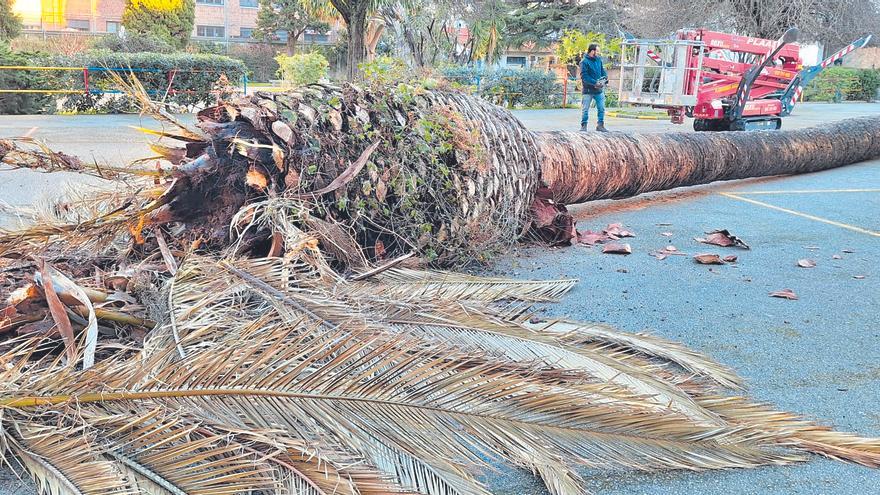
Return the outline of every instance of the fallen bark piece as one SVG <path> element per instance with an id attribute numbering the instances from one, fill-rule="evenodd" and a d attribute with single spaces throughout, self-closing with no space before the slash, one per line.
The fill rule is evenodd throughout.
<path id="1" fill-rule="evenodd" d="M 839 260 L 843 258 L 839 255 L 832 255 L 832 259 Z"/>
<path id="2" fill-rule="evenodd" d="M 797 266 L 803 268 L 812 268 L 816 266 L 816 261 L 811 259 L 801 259 L 797 261 Z"/>
<path id="3" fill-rule="evenodd" d="M 707 253 L 698 254 L 693 257 L 696 262 L 700 264 L 711 265 L 723 265 L 724 263 L 719 255 L 715 254 Z"/>
<path id="4" fill-rule="evenodd" d="M 578 241 L 579 243 L 591 246 L 598 243 L 602 243 L 610 239 L 603 233 L 586 230 L 586 231 L 578 232 Z"/>
<path id="5" fill-rule="evenodd" d="M 658 235 L 660 235 L 665 237 L 669 237 L 673 236 L 673 233 L 671 232 L 663 232 Z"/>
<path id="6" fill-rule="evenodd" d="M 619 223 L 610 223 L 600 232 L 588 230 L 577 233 L 578 242 L 589 246 L 628 237 L 635 237 L 634 233 L 624 228 L 623 224 Z"/>
<path id="7" fill-rule="evenodd" d="M 604 228 L 602 232 L 613 239 L 628 237 L 636 237 L 631 231 L 625 229 L 621 223 L 613 223 L 608 225 L 605 229 Z"/>
<path id="8" fill-rule="evenodd" d="M 738 257 L 734 255 L 728 255 L 723 258 L 723 261 L 727 263 L 733 263 L 737 261 L 738 259 Z"/>
<path id="9" fill-rule="evenodd" d="M 17 309 L 24 309 L 19 306 L 27 305 L 29 303 L 42 298 L 42 294 L 38 287 L 33 283 L 28 283 L 27 285 L 18 288 L 12 291 L 7 298 L 6 302 L 7 306 L 2 310 L 0 310 L 0 318 L 4 317 L 4 310 L 12 312 Z"/>
<path id="10" fill-rule="evenodd" d="M 552 246 L 567 246 L 571 244 L 571 239 L 577 237 L 580 241 L 571 215 L 565 206 L 555 202 L 552 198 L 552 193 L 547 188 L 540 188 L 532 200 L 531 215 L 531 227 L 529 231 L 531 236 Z"/>
<path id="11" fill-rule="evenodd" d="M 631 245 L 624 243 L 625 244 L 612 243 L 608 243 L 603 248 L 603 253 L 612 254 L 617 254 L 628 255 L 632 253 Z"/>
<path id="12" fill-rule="evenodd" d="M 246 174 L 246 184 L 249 186 L 261 191 L 266 190 L 268 186 L 268 178 L 261 172 L 255 168 L 251 167 Z"/>
<path id="13" fill-rule="evenodd" d="M 772 297 L 781 298 L 791 300 L 798 300 L 798 296 L 794 292 L 793 290 L 789 289 L 782 289 L 782 290 L 770 292 L 769 295 Z"/>
<path id="14" fill-rule="evenodd" d="M 723 247 L 728 247 L 733 246 L 745 249 L 750 249 L 750 247 L 743 241 L 739 238 L 733 235 L 726 229 L 720 229 L 707 232 L 706 231 L 707 237 L 703 238 L 695 238 L 695 240 L 702 243 L 715 245 Z"/>
<path id="15" fill-rule="evenodd" d="M 16 315 L 17 313 L 15 306 L 10 304 L 0 309 L 0 325 L 2 325 L 4 321 Z"/>
<path id="16" fill-rule="evenodd" d="M 25 324 L 19 327 L 16 331 L 17 335 L 40 334 L 47 337 L 53 337 L 59 333 L 57 325 L 50 319 L 43 319 L 37 321 Z"/>
<path id="17" fill-rule="evenodd" d="M 856 275 L 852 278 L 859 280 L 865 279 L 867 277 L 864 275 Z"/>
<path id="18" fill-rule="evenodd" d="M 0 335 L 4 334 L 13 330 L 18 329 L 31 323 L 46 319 L 47 314 L 45 310 L 39 312 L 35 312 L 31 314 L 18 314 L 14 312 L 14 307 L 12 312 L 7 313 L 4 315 L 0 315 Z"/>
<path id="19" fill-rule="evenodd" d="M 660 260 L 662 260 L 670 256 L 687 256 L 687 253 L 679 251 L 677 247 L 672 245 L 669 245 L 660 250 L 654 251 L 648 254 Z"/>

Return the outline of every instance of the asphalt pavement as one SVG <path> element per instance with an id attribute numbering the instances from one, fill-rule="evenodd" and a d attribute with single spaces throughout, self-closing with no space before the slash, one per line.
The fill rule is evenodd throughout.
<path id="1" fill-rule="evenodd" d="M 627 256 L 601 253 L 601 248 L 578 246 L 564 248 L 522 247 L 496 261 L 494 272 L 523 279 L 576 277 L 582 280 L 563 302 L 543 308 L 547 315 L 605 322 L 627 331 L 646 331 L 682 342 L 734 368 L 747 380 L 752 397 L 843 430 L 880 437 L 880 236 L 880 160 L 813 174 L 730 182 L 646 195 L 628 200 L 596 202 L 572 208 L 580 229 L 598 230 L 610 223 L 622 223 L 637 236 L 628 240 L 634 253 Z M 810 462 L 793 466 L 702 473 L 668 472 L 659 474 L 585 473 L 590 492 L 627 495 L 720 494 L 880 494 L 880 471 L 814 457 Z M 800 128 L 854 116 L 880 115 L 880 104 L 815 105 L 801 105 L 783 128 Z M 545 493 L 540 482 L 528 475 L 507 471 L 488 477 L 493 492 L 509 494 Z M 539 129 L 578 128 L 578 111 L 517 111 L 528 127 Z M 752 249 L 721 248 L 696 242 L 706 231 L 723 228 L 744 239 Z M 609 129 L 646 132 L 690 129 L 667 122 L 608 119 Z M 690 256 L 701 253 L 738 256 L 737 263 L 721 266 L 697 265 Z M 648 254 L 669 245 L 689 255 L 658 259 Z M 790 288 L 799 296 L 798 301 L 769 297 L 769 292 Z M 815 268 L 798 268 L 799 259 L 815 260 Z"/>
<path id="2" fill-rule="evenodd" d="M 784 410 L 794 411 L 845 431 L 880 436 L 880 284 L 880 160 L 814 174 L 730 182 L 651 194 L 627 200 L 596 202 L 572 208 L 580 229 L 596 229 L 620 221 L 637 235 L 627 240 L 634 251 L 629 256 L 602 254 L 600 248 L 523 246 L 494 261 L 493 272 L 522 279 L 576 277 L 582 280 L 563 302 L 541 308 L 545 314 L 605 322 L 627 331 L 650 331 L 702 351 L 737 370 L 747 380 L 752 396 Z M 658 474 L 586 473 L 589 491 L 599 494 L 880 494 L 880 472 L 816 457 L 808 463 L 793 466 L 699 473 L 675 472 Z M 30 133 L 60 150 L 100 160 L 129 160 L 150 154 L 145 139 L 127 125 L 157 126 L 134 116 L 1 116 L 0 138 Z M 34 174 L 26 171 L 0 172 L 0 199 L 13 204 L 29 204 L 45 194 L 57 194 L 64 184 L 81 184 L 83 176 Z M 784 128 L 798 128 L 860 115 L 880 115 L 880 104 L 802 105 L 785 121 Z M 515 113 L 532 129 L 578 129 L 578 110 L 519 110 Z M 505 494 L 544 494 L 540 481 L 517 471 L 501 471 L 485 477 L 493 492 Z M 668 122 L 608 118 L 606 123 L 610 130 L 648 132 L 690 129 L 689 125 L 677 126 Z M 745 240 L 752 249 L 722 248 L 697 243 L 693 238 L 722 227 Z M 695 264 L 691 256 L 699 252 L 738 256 L 737 263 L 712 267 Z M 688 255 L 657 260 L 648 253 L 671 244 Z M 0 494 L 29 494 L 31 489 L 0 481 Z M 769 292 L 789 288 L 800 297 L 794 301 L 769 297 Z M 798 259 L 815 259 L 815 268 L 798 268 Z"/>

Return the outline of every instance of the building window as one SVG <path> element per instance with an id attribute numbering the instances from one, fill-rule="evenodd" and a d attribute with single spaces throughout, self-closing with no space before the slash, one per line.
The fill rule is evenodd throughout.
<path id="1" fill-rule="evenodd" d="M 201 25 L 196 27 L 196 34 L 198 37 L 221 38 L 225 37 L 225 31 L 223 26 L 203 26 Z"/>
<path id="2" fill-rule="evenodd" d="M 224 0 L 196 0 L 197 5 L 198 4 L 213 5 L 224 5 Z"/>
<path id="3" fill-rule="evenodd" d="M 329 43 L 329 34 L 321 33 L 316 33 L 306 32 L 303 36 L 303 42 L 307 44 L 314 43 L 320 44 L 325 43 Z"/>
<path id="4" fill-rule="evenodd" d="M 241 27 L 239 37 L 242 38 L 253 38 L 253 33 L 254 29 L 253 28 L 249 28 Z"/>
<path id="5" fill-rule="evenodd" d="M 506 56 L 506 64 L 509 66 L 513 66 L 526 67 L 526 56 Z"/>
<path id="6" fill-rule="evenodd" d="M 80 31 L 90 31 L 90 20 L 85 20 L 71 19 L 67 21 L 67 27 L 73 29 Z"/>
<path id="7" fill-rule="evenodd" d="M 275 34 L 278 40 L 279 41 L 283 42 L 287 42 L 288 36 L 288 32 L 285 30 L 277 30 Z"/>
<path id="8" fill-rule="evenodd" d="M 106 32 L 111 33 L 119 33 L 120 23 L 119 21 L 106 21 Z"/>
<path id="9" fill-rule="evenodd" d="M 240 0 L 240 4 L 239 2 L 240 7 L 247 8 L 257 8 L 259 7 L 258 2 L 258 0 Z"/>

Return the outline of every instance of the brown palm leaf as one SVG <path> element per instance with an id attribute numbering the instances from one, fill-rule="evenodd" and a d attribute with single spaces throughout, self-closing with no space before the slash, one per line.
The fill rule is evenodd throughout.
<path id="1" fill-rule="evenodd" d="M 679 469 L 697 470 L 782 464 L 805 459 L 798 451 L 811 451 L 875 466 L 880 458 L 879 441 L 836 434 L 791 415 L 720 394 L 718 380 L 694 381 L 692 367 L 712 376 L 721 368 L 689 351 L 668 351 L 655 340 L 594 330 L 587 324 L 567 323 L 565 329 L 536 329 L 498 315 L 489 295 L 502 281 L 492 280 L 480 288 L 477 279 L 466 277 L 467 290 L 435 290 L 449 281 L 448 274 L 408 273 L 412 283 L 436 289 L 403 301 L 367 295 L 369 286 L 384 288 L 387 282 L 328 279 L 306 249 L 299 257 L 271 260 L 224 260 L 190 257 L 174 278 L 168 321 L 153 333 L 139 357 L 107 359 L 84 372 L 53 362 L 28 360 L 28 345 L 6 355 L 0 396 L 5 444 L 38 479 L 50 479 L 25 444 L 50 435 L 54 446 L 75 433 L 77 442 L 60 451 L 42 449 L 37 457 L 56 468 L 54 486 L 79 486 L 76 463 L 117 478 L 120 493 L 147 485 L 156 493 L 207 491 L 240 492 L 246 484 L 271 493 L 293 486 L 327 494 L 331 485 L 344 492 L 486 493 L 476 477 L 491 459 L 500 460 L 539 474 L 553 493 L 582 493 L 578 468 Z M 505 281 L 498 297 L 534 300 L 559 291 L 549 283 L 543 296 L 534 283 Z M 687 399 L 688 409 L 660 404 L 655 398 L 664 393 Z M 630 382 L 607 376 L 606 367 L 633 378 Z M 187 351 L 181 359 L 174 341 Z"/>

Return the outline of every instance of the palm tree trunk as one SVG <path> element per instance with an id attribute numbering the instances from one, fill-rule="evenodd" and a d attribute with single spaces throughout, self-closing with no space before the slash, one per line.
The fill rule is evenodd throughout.
<path id="1" fill-rule="evenodd" d="M 603 199 L 625 198 L 648 192 L 734 179 L 815 172 L 880 157 L 880 118 L 866 117 L 795 131 L 671 133 L 642 134 L 557 132 L 540 132 L 535 134 L 542 154 L 542 180 L 552 190 L 554 201 L 570 204 Z"/>

